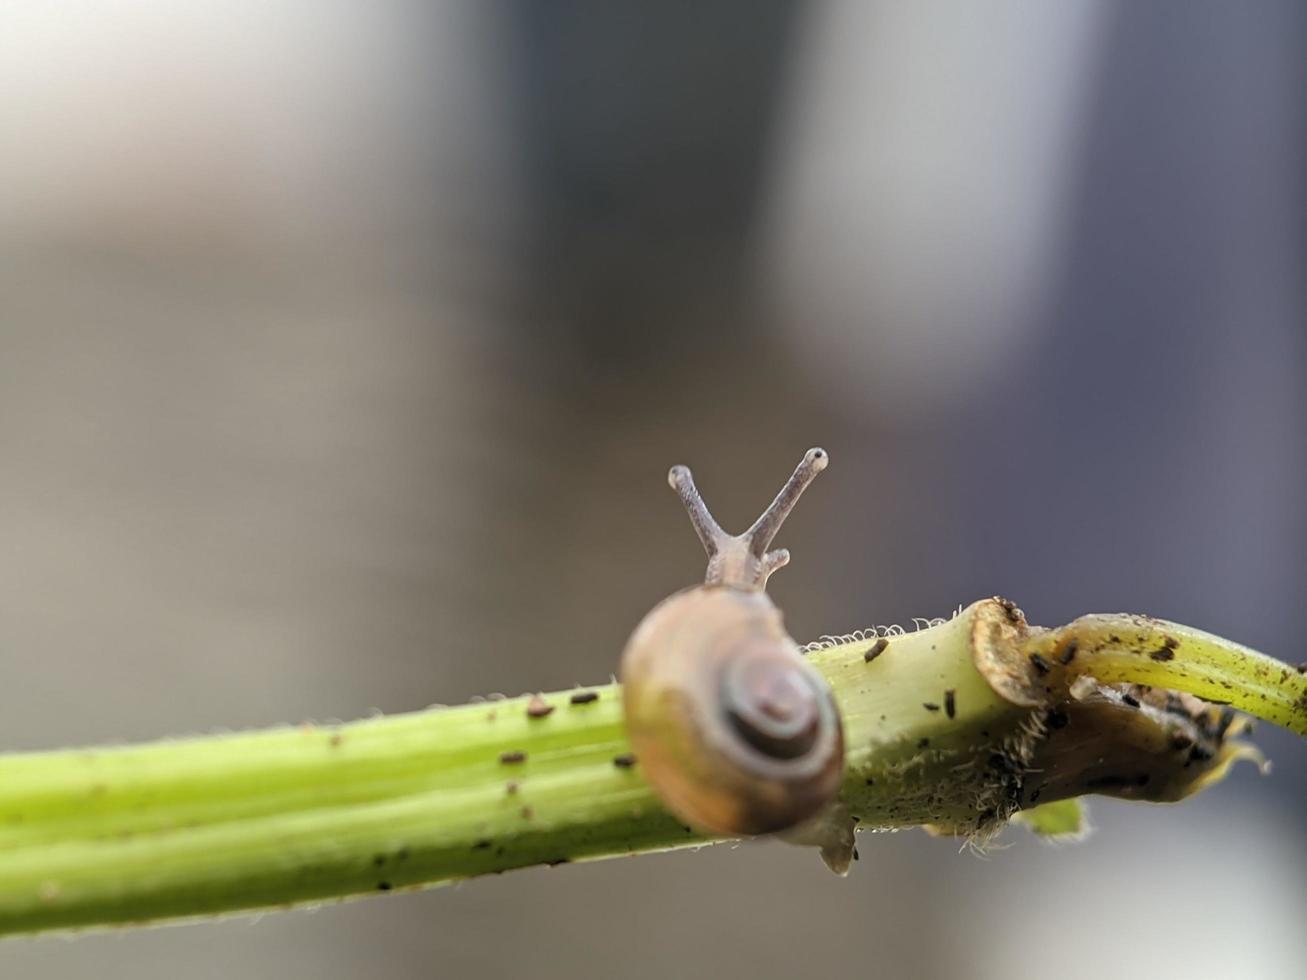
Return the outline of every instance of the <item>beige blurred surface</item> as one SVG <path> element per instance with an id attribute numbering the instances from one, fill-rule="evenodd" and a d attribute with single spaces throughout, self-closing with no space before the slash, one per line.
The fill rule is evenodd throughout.
<path id="1" fill-rule="evenodd" d="M 748 522 L 806 445 L 824 443 L 834 462 L 784 531 L 796 559 L 772 588 L 798 638 L 939 614 L 986 594 L 1012 593 L 1040 623 L 1102 608 L 1136 608 L 1218 630 L 1293 660 L 1305 573 L 1302 285 L 1291 244 L 1302 147 L 1291 91 L 1293 14 L 1267 14 L 1250 27 L 1186 19 L 1156 111 L 1201 104 L 1192 134 L 1136 160 L 1088 152 L 1092 142 L 1128 148 L 1138 123 L 1103 79 L 1152 71 L 1140 35 L 1171 43 L 1161 23 L 1011 3 L 998 21 L 953 28 L 946 4 L 915 16 L 847 5 L 771 6 L 785 120 L 738 141 L 769 156 L 740 224 L 698 206 L 722 189 L 659 182 L 660 161 L 602 155 L 605 146 L 678 141 L 604 97 L 658 39 L 694 34 L 672 14 L 591 19 L 569 4 L 552 18 L 519 5 L 122 4 L 6 4 L 0 15 L 0 748 L 27 749 L 365 715 L 608 678 L 629 629 L 657 599 L 701 574 L 699 548 L 663 481 L 668 464 L 686 461 L 727 526 Z M 1098 833 L 1082 846 L 1050 848 L 1016 832 L 984 860 L 915 832 L 864 839 L 852 877 L 837 881 L 807 851 L 761 844 L 518 873 L 452 888 L 217 923 L 0 943 L 0 977 L 472 977 L 1295 977 L 1307 975 L 1303 746 L 1269 732 L 1277 772 L 1263 780 L 1248 767 L 1183 808 L 1094 807 Z M 1139 211 L 1132 187 L 1179 227 L 1174 239 L 1095 230 L 1096 215 Z M 712 60 L 740 8 L 711 22 L 701 68 L 727 91 L 766 57 Z M 694 131 L 681 165 L 736 152 L 711 126 Z M 956 78 L 930 76 L 911 53 L 943 33 Z M 1186 156 L 1207 130 L 1227 135 L 1248 164 Z M 991 104 L 1005 138 L 936 127 Z M 1184 94 L 1225 38 L 1234 38 L 1213 93 Z M 885 62 L 866 67 L 841 39 L 878 30 Z M 1186 157 L 1192 194 L 1146 174 Z M 1125 349 L 1133 367 L 1104 383 L 1103 366 Z M 869 275 L 875 254 L 905 275 Z M 883 127 L 905 155 L 875 151 Z M 1026 205 L 1016 229 L 997 200 Z M 1117 265 L 1121 238 L 1147 241 Z M 862 129 L 838 123 L 863 105 Z M 598 100 L 587 117 L 571 94 Z"/>

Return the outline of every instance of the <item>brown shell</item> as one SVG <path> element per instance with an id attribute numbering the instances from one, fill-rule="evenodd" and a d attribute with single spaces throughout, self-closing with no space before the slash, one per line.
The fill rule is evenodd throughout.
<path id="1" fill-rule="evenodd" d="M 816 814 L 839 793 L 843 768 L 843 735 L 838 711 L 828 684 L 805 661 L 783 627 L 781 614 L 763 592 L 709 585 L 678 592 L 653 609 L 636 629 L 624 652 L 621 669 L 627 733 L 642 770 L 672 812 L 699 831 L 725 835 L 753 835 L 785 830 Z"/>

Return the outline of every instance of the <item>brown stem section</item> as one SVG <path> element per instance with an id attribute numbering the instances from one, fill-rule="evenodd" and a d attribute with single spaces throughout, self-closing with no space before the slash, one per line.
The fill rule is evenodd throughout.
<path id="1" fill-rule="evenodd" d="M 976 604 L 963 615 L 972 615 L 972 652 L 976 667 L 1002 699 L 1032 711 L 1019 736 L 989 760 L 996 773 L 1008 775 L 1008 805 L 1017 808 L 1092 793 L 1156 802 L 1178 801 L 1216 780 L 1239 757 L 1262 761 L 1259 751 L 1237 738 L 1252 728 L 1250 720 L 1234 711 L 1235 706 L 1301 734 L 1307 733 L 1307 679 L 1302 672 L 1242 646 L 1185 626 L 1137 615 L 1090 615 L 1053 630 L 1028 626 L 1022 611 L 1009 601 L 996 599 Z"/>

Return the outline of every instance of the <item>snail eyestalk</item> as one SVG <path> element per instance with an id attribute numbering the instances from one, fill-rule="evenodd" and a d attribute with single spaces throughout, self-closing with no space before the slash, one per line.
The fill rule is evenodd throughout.
<path id="1" fill-rule="evenodd" d="M 823 449 L 815 446 L 807 452 L 789 479 L 773 501 L 743 536 L 749 540 L 750 549 L 756 557 L 762 558 L 784 522 L 792 511 L 799 498 L 820 472 L 828 465 L 829 457 Z"/>
<path id="2" fill-rule="evenodd" d="M 715 520 L 695 485 L 691 471 L 687 466 L 679 465 L 672 467 L 668 475 L 669 484 L 679 495 L 694 528 L 706 552 L 710 558 L 714 556 L 723 542 L 729 537 Z"/>
<path id="3" fill-rule="evenodd" d="M 730 535 L 723 530 L 713 517 L 696 486 L 690 469 L 682 464 L 669 470 L 668 482 L 680 497 L 693 526 L 710 559 L 704 583 L 751 591 L 763 591 L 771 574 L 788 564 L 791 555 L 787 549 L 767 550 L 804 491 L 827 465 L 830 458 L 822 448 L 811 448 L 805 455 L 773 501 L 748 530 L 738 535 Z"/>

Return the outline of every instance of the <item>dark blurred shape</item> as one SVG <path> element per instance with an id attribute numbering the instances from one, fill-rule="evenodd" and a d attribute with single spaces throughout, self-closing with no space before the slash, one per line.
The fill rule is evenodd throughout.
<path id="1" fill-rule="evenodd" d="M 528 243 L 520 276 L 534 340 L 541 345 L 577 344 L 593 369 L 690 355 L 706 328 L 718 343 L 753 334 L 746 314 L 750 250 L 766 161 L 801 6 L 788 2 L 673 3 L 645 5 L 577 0 L 547 4 L 518 0 L 509 5 L 511 91 L 522 126 L 522 174 L 530 201 Z M 712 304 L 712 323 L 704 323 L 706 303 Z"/>

